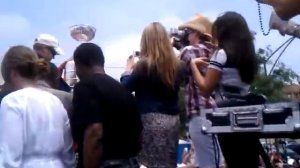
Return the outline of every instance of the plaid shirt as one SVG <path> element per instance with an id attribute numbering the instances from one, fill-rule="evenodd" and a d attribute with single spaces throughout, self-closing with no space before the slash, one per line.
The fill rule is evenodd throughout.
<path id="1" fill-rule="evenodd" d="M 200 91 L 195 82 L 189 65 L 192 58 L 206 57 L 208 58 L 211 54 L 212 50 L 202 44 L 196 44 L 198 45 L 193 45 L 185 47 L 182 51 L 180 57 L 180 59 L 186 63 L 187 74 L 185 86 L 185 106 L 188 118 L 189 117 L 190 117 L 194 114 L 200 114 L 200 109 L 203 108 L 211 108 L 216 107 L 216 103 L 212 97 L 208 98 L 201 96 Z M 205 73 L 205 69 L 200 69 L 201 73 Z"/>

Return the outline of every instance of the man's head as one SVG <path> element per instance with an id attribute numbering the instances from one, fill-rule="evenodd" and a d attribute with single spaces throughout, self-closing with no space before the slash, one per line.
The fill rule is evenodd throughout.
<path id="1" fill-rule="evenodd" d="M 64 54 L 62 50 L 59 46 L 58 40 L 53 36 L 48 34 L 41 34 L 35 39 L 33 47 L 35 51 L 40 58 L 44 58 L 45 60 L 49 62 L 53 59 L 55 55 L 62 55 Z"/>
<path id="2" fill-rule="evenodd" d="M 207 17 L 204 16 L 200 14 L 197 14 L 197 15 L 187 22 L 179 26 L 179 29 L 183 29 L 187 31 L 188 35 L 188 39 L 191 46 L 192 45 L 199 43 L 201 41 L 206 41 L 211 39 L 211 34 L 210 36 L 212 24 Z"/>
<path id="3" fill-rule="evenodd" d="M 93 43 L 84 43 L 80 45 L 79 45 L 74 52 L 74 59 L 76 70 L 77 76 L 81 79 L 84 77 L 89 76 L 95 73 L 95 71 L 101 70 L 102 69 L 103 71 L 105 61 L 103 53 L 101 48 L 97 45 Z"/>

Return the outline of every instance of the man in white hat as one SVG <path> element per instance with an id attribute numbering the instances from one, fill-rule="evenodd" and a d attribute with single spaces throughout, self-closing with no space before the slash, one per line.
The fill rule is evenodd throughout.
<path id="1" fill-rule="evenodd" d="M 41 34 L 35 39 L 33 47 L 36 53 L 37 53 L 40 58 L 44 58 L 46 60 L 50 62 L 54 57 L 56 55 L 62 55 L 64 54 L 62 49 L 59 46 L 58 40 L 53 36 L 49 34 Z"/>
<path id="2" fill-rule="evenodd" d="M 51 63 L 51 60 L 54 59 L 55 55 L 64 55 L 64 53 L 62 49 L 59 46 L 58 40 L 53 36 L 52 35 L 43 33 L 44 34 L 39 34 L 37 38 L 34 41 L 33 49 L 34 49 L 37 54 L 40 58 L 44 58 L 50 64 L 51 68 L 56 69 L 57 73 L 58 74 L 60 74 L 55 64 Z M 58 75 L 55 83 L 58 85 L 53 89 L 58 89 L 63 91 L 70 92 L 71 90 L 70 86 Z"/>

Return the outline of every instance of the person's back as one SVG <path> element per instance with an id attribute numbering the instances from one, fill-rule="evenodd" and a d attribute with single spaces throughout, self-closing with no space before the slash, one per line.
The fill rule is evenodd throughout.
<path id="1" fill-rule="evenodd" d="M 107 119 L 103 123 L 104 129 L 107 129 L 108 131 L 104 131 L 104 148 L 108 148 L 105 152 L 105 158 L 110 159 L 123 159 L 133 157 L 137 155 L 140 149 L 140 135 L 142 130 L 142 126 L 133 96 L 125 90 L 121 84 L 112 78 L 106 75 L 97 74 L 94 79 L 96 85 L 96 89 L 99 95 L 99 102 L 104 109 L 103 117 Z"/>
<path id="2" fill-rule="evenodd" d="M 180 85 L 183 79 L 183 71 L 182 64 L 178 64 L 178 69 L 175 76 L 174 89 L 170 89 L 163 81 L 160 77 L 158 73 L 154 68 L 148 73 L 146 60 L 141 60 L 139 64 L 137 69 L 133 72 L 131 80 L 127 75 L 121 76 L 121 82 L 125 87 L 129 89 L 130 92 L 134 91 L 135 95 L 138 105 L 139 113 L 143 114 L 151 112 L 159 112 L 165 114 L 172 115 L 176 115 L 179 113 L 178 102 L 178 94 Z"/>
<path id="3" fill-rule="evenodd" d="M 132 55 L 128 60 L 125 73 L 121 76 L 121 83 L 131 92 L 135 92 L 136 99 L 138 104 L 138 109 L 141 114 L 141 116 L 144 128 L 143 135 L 143 148 L 138 158 L 141 164 L 147 167 L 176 167 L 176 150 L 178 142 L 179 128 L 179 113 L 178 96 L 179 88 L 182 78 L 183 69 L 180 62 L 176 56 L 173 49 L 167 32 L 163 25 L 157 22 L 153 22 L 144 28 L 143 34 L 141 40 L 141 59 L 135 64 Z"/>
<path id="4" fill-rule="evenodd" d="M 65 108 L 68 113 L 69 118 L 72 112 L 72 100 L 73 96 L 72 94 L 65 91 L 60 90 L 52 88 L 51 87 L 46 81 L 40 80 L 38 81 L 37 82 L 37 87 L 39 87 L 41 89 L 53 94 L 54 95 L 61 101 Z M 1 97 L 1 92 L 0 94 L 0 99 Z"/>
<path id="5" fill-rule="evenodd" d="M 39 89 L 33 88 L 26 88 L 14 92 L 6 96 L 1 103 L 0 118 L 1 131 L 0 132 L 0 146 L 1 150 L 0 155 L 0 166 L 9 167 L 22 167 L 26 168 L 45 167 L 61 168 L 66 167 L 74 167 L 75 159 L 72 149 L 72 144 L 73 144 L 68 116 L 61 102 L 53 95 Z"/>
<path id="6" fill-rule="evenodd" d="M 73 135 L 79 144 L 79 167 L 82 167 L 82 152 L 83 132 L 90 123 L 99 122 L 103 125 L 103 139 L 101 140 L 103 145 L 103 162 L 113 160 L 128 159 L 136 156 L 140 150 L 140 135 L 142 131 L 142 125 L 133 96 L 117 81 L 105 74 L 93 74 L 90 78 L 82 80 L 74 87 L 74 97 L 73 101 L 74 107 L 74 115 L 73 122 L 74 130 Z M 89 108 L 93 111 L 92 115 L 88 110 L 85 114 L 80 109 L 87 108 L 83 105 L 86 103 L 80 101 L 88 99 L 94 107 Z M 91 114 L 87 115 L 87 113 Z"/>

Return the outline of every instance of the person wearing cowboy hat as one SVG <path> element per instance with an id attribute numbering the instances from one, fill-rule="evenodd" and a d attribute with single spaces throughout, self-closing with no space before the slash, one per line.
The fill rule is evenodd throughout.
<path id="1" fill-rule="evenodd" d="M 52 35 L 44 33 L 42 33 L 37 36 L 34 41 L 33 48 L 39 58 L 42 58 L 50 64 L 51 69 L 55 69 L 55 72 L 56 70 L 58 75 L 57 75 L 56 79 L 53 79 L 56 81 L 51 81 L 57 85 L 53 88 L 56 89 L 64 91 L 69 92 L 71 91 L 71 87 L 61 78 L 60 71 L 55 64 L 51 63 L 51 60 L 54 59 L 55 55 L 64 55 L 64 54 L 63 50 L 59 47 L 59 43 L 57 39 L 57 38 Z"/>
<path id="2" fill-rule="evenodd" d="M 191 137 L 193 143 L 195 148 L 195 159 L 200 168 L 206 168 L 223 166 L 224 162 L 223 156 L 221 151 L 219 149 L 215 153 L 215 148 L 220 149 L 216 138 L 211 135 L 207 134 L 203 134 L 201 130 L 203 120 L 200 116 L 200 109 L 207 108 L 211 108 L 216 107 L 215 100 L 211 97 L 207 98 L 202 96 L 199 89 L 194 81 L 190 67 L 190 61 L 194 58 L 205 57 L 209 59 L 213 50 L 212 36 L 210 34 L 212 28 L 212 24 L 209 19 L 201 14 L 197 14 L 197 15 L 187 22 L 179 26 L 178 28 L 187 32 L 190 45 L 186 47 L 182 50 L 180 55 L 180 59 L 186 63 L 187 74 L 186 78 L 187 78 L 185 86 L 185 102 L 186 112 L 189 119 L 189 130 Z M 203 73 L 205 73 L 205 69 L 198 69 Z"/>

